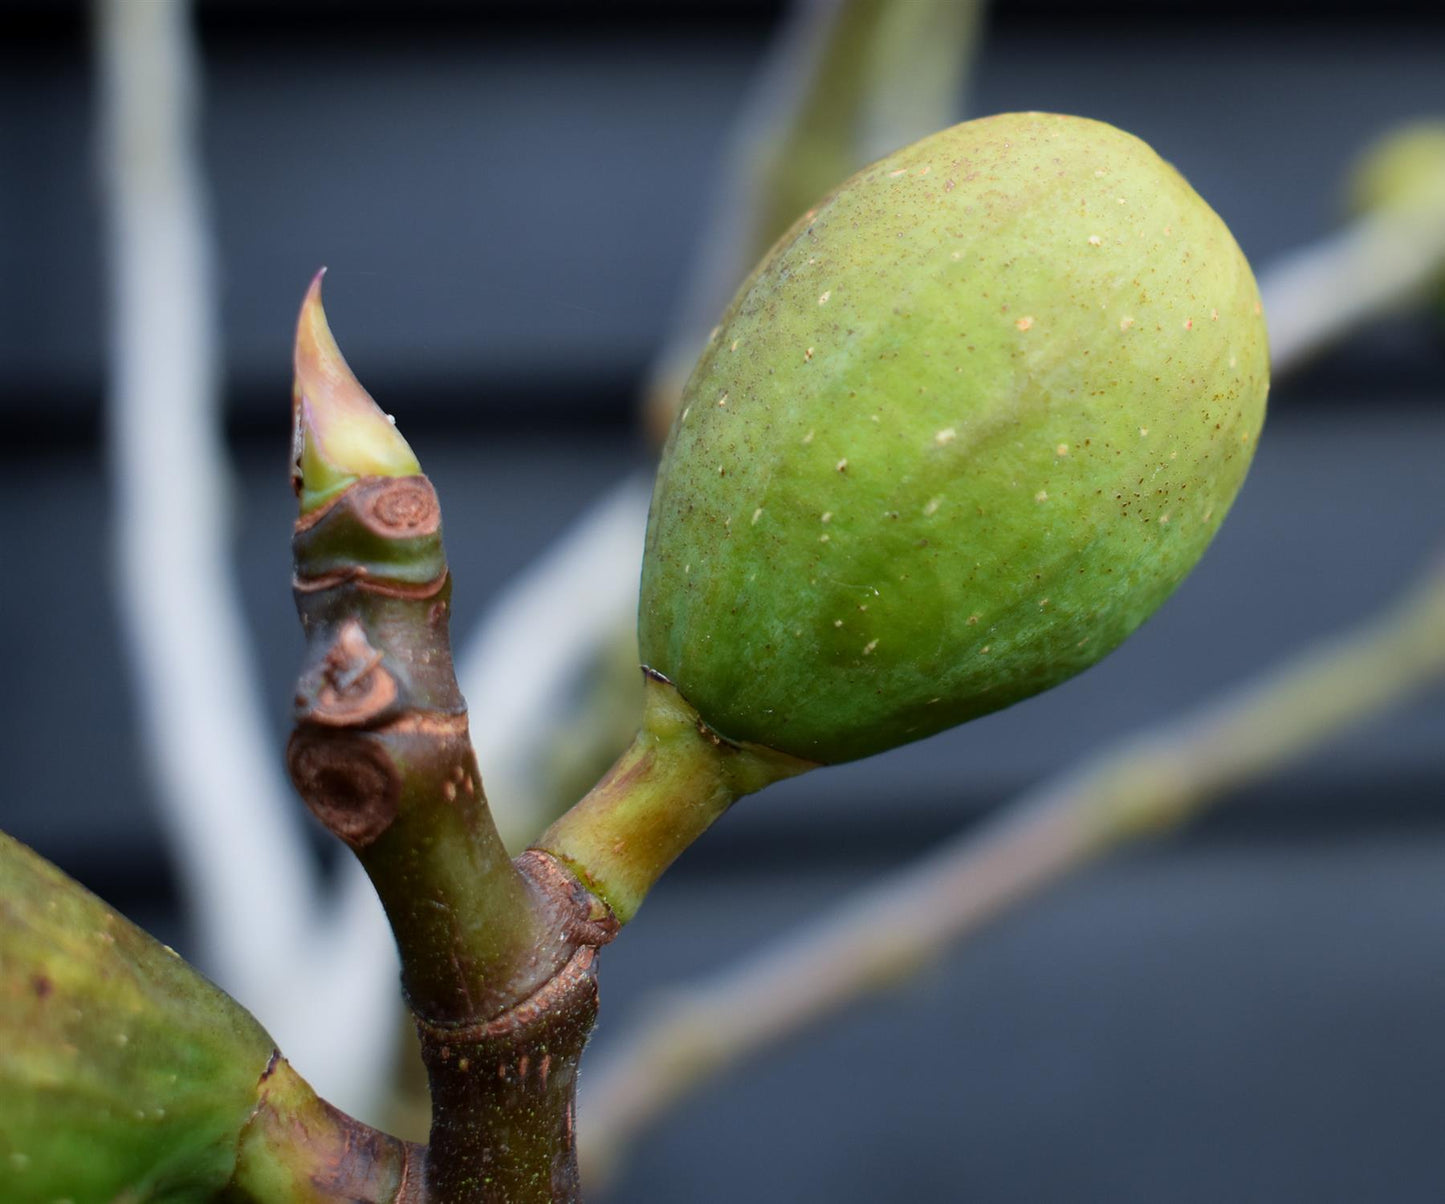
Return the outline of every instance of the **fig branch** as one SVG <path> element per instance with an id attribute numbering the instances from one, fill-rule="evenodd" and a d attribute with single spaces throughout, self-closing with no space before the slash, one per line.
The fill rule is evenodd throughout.
<path id="1" fill-rule="evenodd" d="M 514 864 L 501 843 L 485 801 L 448 646 L 450 579 L 442 546 L 439 503 L 409 446 L 353 376 L 333 339 L 322 308 L 318 275 L 303 304 L 297 331 L 294 398 L 294 484 L 301 503 L 294 538 L 294 591 L 308 647 L 296 694 L 296 727 L 286 755 L 293 782 L 314 815 L 356 853 L 381 898 L 399 947 L 406 996 L 420 1036 L 434 1105 L 425 1197 L 436 1204 L 572 1200 L 578 1191 L 573 1137 L 576 1064 L 597 1010 L 594 957 L 615 927 L 607 910 L 547 854 L 529 853 Z"/>
<path id="2" fill-rule="evenodd" d="M 1314 647 L 1179 720 L 1142 732 L 1035 789 L 929 855 L 851 898 L 821 920 L 780 938 L 735 964 L 642 1002 L 635 1020 L 591 1070 L 582 1099 L 581 1159 L 588 1182 L 598 1188 L 609 1180 L 641 1132 L 706 1083 L 860 998 L 892 987 L 1004 914 L 1121 845 L 1172 830 L 1249 782 L 1286 767 L 1349 727 L 1361 724 L 1445 679 L 1445 561 L 1443 554 L 1430 572 L 1381 613 Z"/>
<path id="3" fill-rule="evenodd" d="M 341 1134 L 348 1149 L 377 1147 L 397 1171 L 352 1194 L 447 1204 L 577 1200 L 574 1108 L 577 1064 L 597 1011 L 596 956 L 667 866 L 739 797 L 791 773 L 878 753 L 1025 699 L 1091 666 L 1146 620 L 1202 556 L 1243 481 L 1263 422 L 1269 360 L 1255 279 L 1227 228 L 1179 174 L 1141 141 L 1097 121 L 1019 112 L 945 129 L 863 170 L 802 216 L 754 273 L 719 326 L 690 382 L 657 478 L 642 574 L 639 639 L 649 698 L 637 739 L 602 782 L 515 862 L 506 854 L 485 800 L 449 649 L 450 586 L 437 497 L 411 449 L 352 374 L 329 331 L 316 278 L 298 319 L 293 402 L 294 592 L 307 642 L 287 760 L 293 781 L 315 816 L 357 854 L 390 919 L 429 1077 L 433 1128 L 425 1157 L 338 1119 L 274 1065 L 274 1045 L 230 1000 L 207 1005 L 246 1038 L 216 1055 L 228 1076 L 218 1130 L 275 1181 L 275 1198 L 308 1181 L 306 1132 Z M 1184 763 L 1167 740 L 1146 759 L 1143 782 L 1102 775 L 1089 788 L 1101 802 L 1078 813 L 1053 798 L 993 835 L 960 886 L 944 868 L 911 901 L 934 913 L 917 931 L 936 934 L 955 903 L 965 924 L 1157 816 L 1137 799 L 1160 777 L 1164 819 L 1188 810 L 1180 779 L 1254 765 L 1293 748 L 1299 732 L 1204 725 L 1213 759 Z M 847 983 L 825 940 L 813 976 L 795 962 L 778 994 L 801 1016 L 829 981 Z M 1305 676 L 1306 715 L 1332 719 L 1330 684 Z M 0 1105 L 24 1109 L 30 1080 L 0 1074 Z M 165 1008 L 204 994 L 187 977 L 161 992 Z M 194 1161 L 214 1176 L 228 1168 L 208 1147 Z M 132 1056 L 110 1086 L 151 1070 Z M 218 1035 L 189 1016 L 198 1049 Z M 143 1179 L 119 1173 L 114 1181 L 129 1194 Z"/>
<path id="4" fill-rule="evenodd" d="M 1269 314 L 1272 354 L 1276 369 L 1307 359 L 1360 324 L 1434 292 L 1439 296 L 1445 276 L 1445 127 L 1438 122 L 1424 122 L 1395 131 L 1370 149 L 1351 176 L 1351 202 L 1357 216 L 1346 228 L 1280 259 L 1260 281 Z"/>

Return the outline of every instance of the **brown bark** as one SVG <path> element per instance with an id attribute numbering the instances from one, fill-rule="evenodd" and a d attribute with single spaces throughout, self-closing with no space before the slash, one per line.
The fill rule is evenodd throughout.
<path id="1" fill-rule="evenodd" d="M 433 1102 L 431 1185 L 437 1199 L 523 1204 L 578 1201 L 580 1196 L 575 1134 L 576 1077 L 580 1056 L 597 1014 L 596 950 L 616 932 L 616 924 L 594 898 L 548 855 L 533 852 L 519 857 L 518 866 L 546 898 L 556 918 L 556 931 L 571 955 L 537 992 L 493 1019 L 483 1023 L 438 1025 L 418 1018 L 417 1024 Z"/>
<path id="2" fill-rule="evenodd" d="M 450 592 L 435 495 L 425 477 L 362 477 L 296 523 L 294 593 L 309 645 L 295 696 L 297 725 L 288 749 L 290 775 L 314 816 L 355 851 L 378 890 L 401 951 L 404 989 L 420 1035 L 432 1095 L 433 1125 L 421 1198 L 432 1204 L 525 1204 L 579 1199 L 574 1130 L 576 1067 L 597 1012 L 596 952 L 617 929 L 611 912 L 548 854 L 531 851 L 514 863 L 507 857 L 488 811 L 452 666 L 448 634 Z"/>

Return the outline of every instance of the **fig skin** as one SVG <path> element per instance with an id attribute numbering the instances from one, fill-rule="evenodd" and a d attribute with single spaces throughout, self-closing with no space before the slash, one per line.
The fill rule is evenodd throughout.
<path id="1" fill-rule="evenodd" d="M 1268 347 L 1254 276 L 1226 226 L 1175 170 L 1141 141 L 1098 121 L 1024 112 L 966 122 L 907 147 L 855 175 L 796 223 L 743 285 L 694 372 L 663 458 L 649 518 L 638 627 L 643 663 L 672 682 L 714 731 L 820 763 L 867 756 L 1012 704 L 1081 672 L 1114 648 L 1156 609 L 1200 558 L 1242 484 L 1265 413 Z"/>

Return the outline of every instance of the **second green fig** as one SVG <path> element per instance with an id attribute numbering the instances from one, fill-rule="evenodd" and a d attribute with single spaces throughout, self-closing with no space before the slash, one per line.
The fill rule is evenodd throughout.
<path id="1" fill-rule="evenodd" d="M 1217 530 L 1244 478 L 1264 416 L 1269 354 L 1255 281 L 1228 228 L 1179 174 L 1140 140 L 1094 120 L 1026 112 L 973 121 L 931 136 L 863 170 L 801 218 L 742 287 L 691 378 L 653 496 L 642 585 L 640 636 L 644 664 L 669 680 L 716 733 L 818 762 L 848 761 L 927 735 L 1035 694 L 1094 664 L 1147 618 L 1192 568 Z"/>

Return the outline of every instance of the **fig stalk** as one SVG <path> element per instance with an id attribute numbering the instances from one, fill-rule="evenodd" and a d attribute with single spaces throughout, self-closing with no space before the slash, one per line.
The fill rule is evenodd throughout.
<path id="1" fill-rule="evenodd" d="M 620 923 L 632 919 L 649 889 L 678 856 L 742 796 L 815 767 L 814 763 L 760 746 L 728 741 L 714 732 L 660 674 L 647 673 L 644 716 L 637 737 L 595 788 L 548 830 L 535 845 L 569 866 L 586 885 L 608 904 Z"/>

